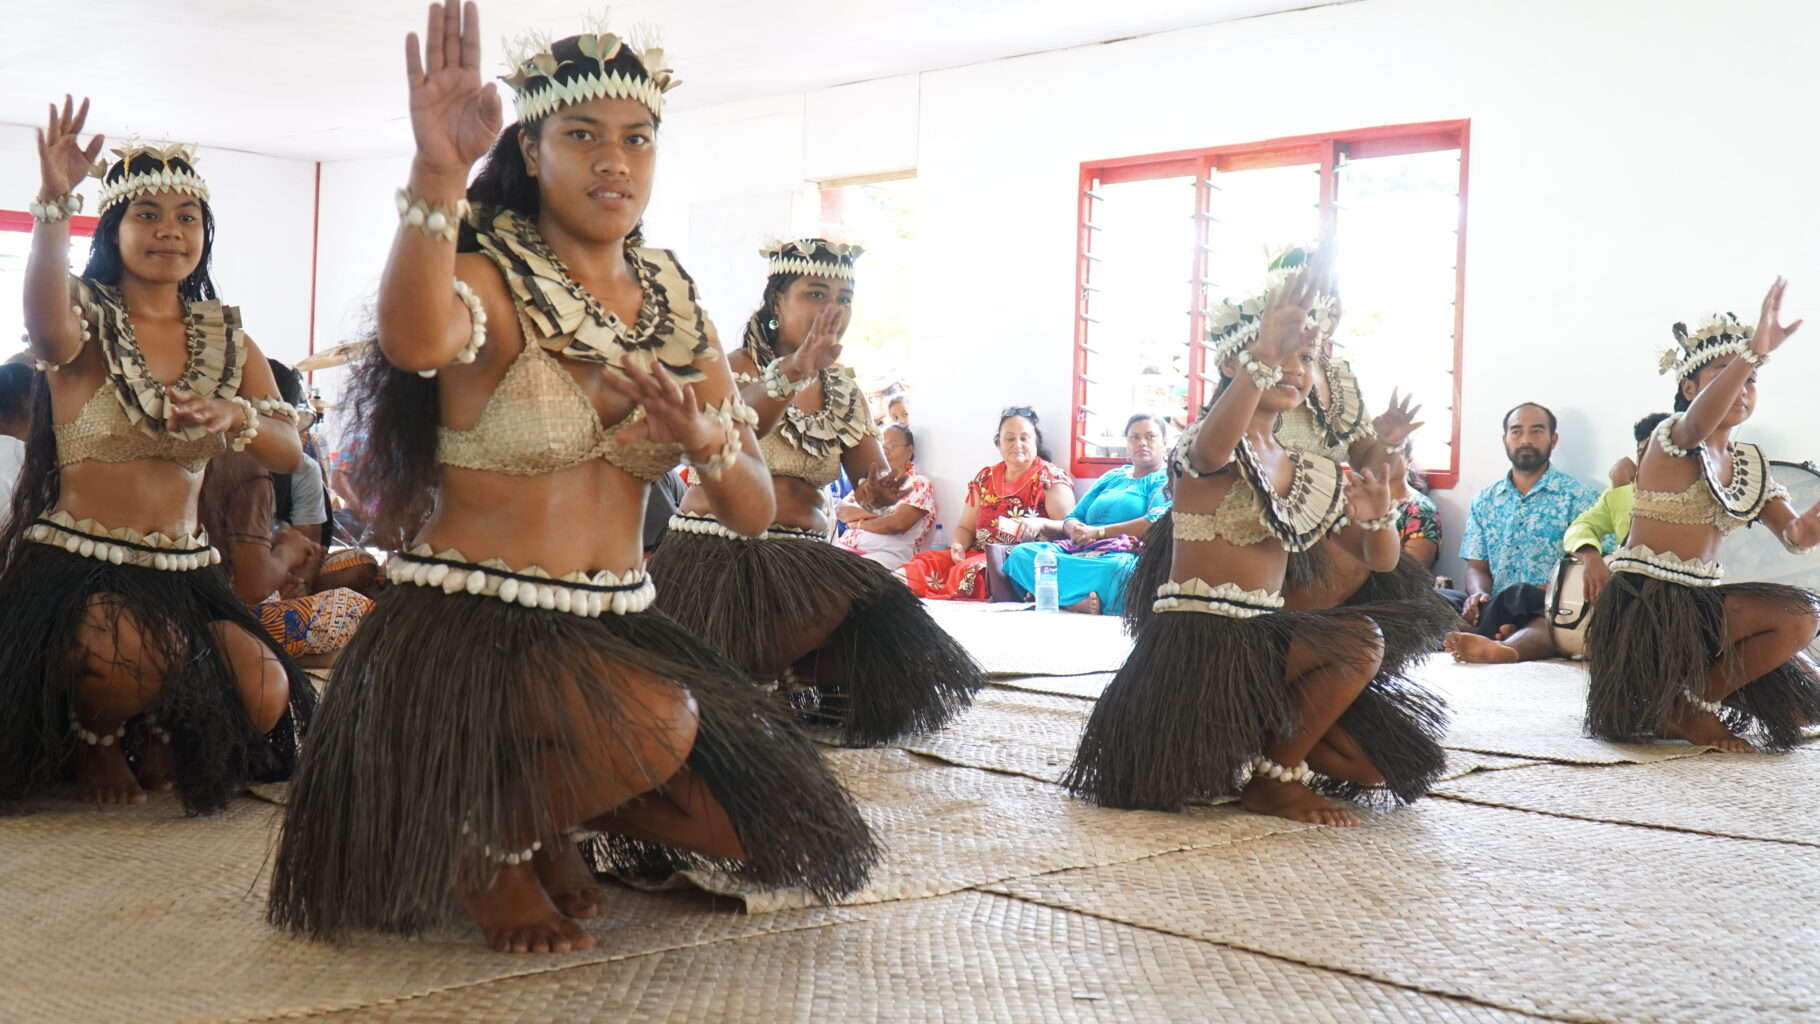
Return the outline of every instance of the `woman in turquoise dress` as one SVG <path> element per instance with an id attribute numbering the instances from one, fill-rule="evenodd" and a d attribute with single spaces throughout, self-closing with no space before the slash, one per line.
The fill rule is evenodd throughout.
<path id="1" fill-rule="evenodd" d="M 1092 614 L 1121 614 L 1125 578 L 1129 576 L 1150 525 L 1169 509 L 1166 474 L 1162 466 L 1167 452 L 1163 419 L 1148 413 L 1138 413 L 1127 422 L 1126 435 L 1129 465 L 1106 473 L 1091 488 L 1065 520 L 1058 523 L 1043 522 L 1039 528 L 1045 537 L 1059 537 L 1059 542 L 1046 539 L 1019 544 L 1009 552 L 1004 565 L 1005 574 L 1024 592 L 1034 592 L 1036 555 L 1045 548 L 1054 552 L 1057 560 L 1058 603 L 1066 610 Z"/>

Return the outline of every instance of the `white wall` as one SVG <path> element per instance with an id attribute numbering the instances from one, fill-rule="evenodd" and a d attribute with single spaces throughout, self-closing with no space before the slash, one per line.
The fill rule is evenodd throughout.
<path id="1" fill-rule="evenodd" d="M 1800 43 L 1820 30 L 1820 10 L 1768 0 L 1587 3 L 1583 0 L 1375 0 L 1020 58 L 800 96 L 677 113 L 666 127 L 663 219 L 691 211 L 686 258 L 695 265 L 750 251 L 749 218 L 711 218 L 728 201 L 750 196 L 756 208 L 807 178 L 898 171 L 911 159 L 921 180 L 914 350 L 920 447 L 950 523 L 966 478 L 994 455 L 986 440 L 1000 406 L 1033 402 L 1061 454 L 1069 409 L 1075 184 L 1082 161 L 1377 125 L 1458 118 L 1472 119 L 1461 488 L 1439 495 L 1451 537 L 1457 539 L 1469 495 L 1504 472 L 1497 416 L 1521 400 L 1546 401 L 1562 415 L 1559 466 L 1593 482 L 1627 446 L 1630 421 L 1665 404 L 1671 389 L 1653 369 L 1671 322 L 1729 308 L 1749 319 L 1775 273 L 1792 277 L 1790 317 L 1820 311 L 1819 214 L 1808 182 L 1820 142 L 1805 126 L 1813 88 Z M 1819 338 L 1799 337 L 1765 374 L 1761 414 L 1746 431 L 1782 458 L 1820 456 L 1801 385 L 1820 369 Z M 704 284 L 708 301 L 724 322 L 741 304 Z"/>
<path id="2" fill-rule="evenodd" d="M 315 163 L 206 147 L 199 149 L 197 170 L 209 183 L 217 228 L 211 273 L 225 301 L 241 307 L 247 330 L 267 354 L 292 362 L 308 352 L 310 300 L 311 233 L 314 214 Z M 31 127 L 0 125 L 0 208 L 23 210 L 39 190 L 39 172 L 35 140 Z M 98 182 L 89 178 L 79 189 L 86 197 L 85 214 L 96 213 Z"/>

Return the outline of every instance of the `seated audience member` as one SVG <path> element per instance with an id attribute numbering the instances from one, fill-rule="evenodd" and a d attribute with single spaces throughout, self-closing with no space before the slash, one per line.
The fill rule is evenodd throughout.
<path id="1" fill-rule="evenodd" d="M 1047 530 L 1060 530 L 1063 519 L 1075 508 L 1075 495 L 1070 474 L 1049 461 L 1035 411 L 1017 405 L 1003 411 L 995 439 L 1002 461 L 982 469 L 969 484 L 966 502 L 947 550 L 926 552 L 908 560 L 898 571 L 915 594 L 927 598 L 987 601 L 987 544 L 1012 544 L 1041 537 Z"/>
<path id="2" fill-rule="evenodd" d="M 906 426 L 891 422 L 881 431 L 881 441 L 893 476 L 903 475 L 907 492 L 899 502 L 880 513 L 871 512 L 848 495 L 835 508 L 835 517 L 846 527 L 835 543 L 842 548 L 894 570 L 913 557 L 934 529 L 935 498 L 932 484 L 927 477 L 917 472 L 914 463 L 915 448 L 914 433 Z"/>
<path id="3" fill-rule="evenodd" d="M 1397 513 L 1397 524 L 1403 550 L 1425 568 L 1432 569 L 1437 559 L 1443 534 L 1437 507 L 1426 493 L 1425 482 L 1420 470 L 1412 466 L 1410 457 L 1413 442 L 1407 442 L 1391 455 L 1389 464 L 1391 496 Z"/>
<path id="4" fill-rule="evenodd" d="M 328 667 L 352 638 L 358 623 L 372 607 L 372 599 L 354 588 L 377 589 L 381 573 L 363 550 L 325 555 L 323 545 L 277 519 L 274 478 L 247 453 L 229 451 L 211 461 L 206 472 L 200 504 L 203 525 L 223 557 L 221 565 L 235 594 L 252 608 L 269 636 L 306 667 Z"/>
<path id="5" fill-rule="evenodd" d="M 687 488 L 680 470 L 673 469 L 653 483 L 648 492 L 642 531 L 642 546 L 644 555 L 647 560 L 661 542 L 667 530 L 670 518 L 676 514 Z"/>
<path id="6" fill-rule="evenodd" d="M 1584 601 L 1589 608 L 1611 574 L 1603 555 L 1627 539 L 1634 496 L 1635 463 L 1627 456 L 1612 468 L 1614 486 L 1602 493 L 1593 506 L 1574 519 L 1565 532 L 1561 548 L 1584 565 Z M 1445 645 L 1456 661 L 1480 663 L 1528 661 L 1560 656 L 1546 613 L 1546 589 L 1541 610 L 1521 623 L 1502 622 L 1488 637 L 1483 632 L 1450 634 Z M 1667 413 L 1651 413 L 1635 423 L 1632 429 L 1640 454 L 1658 424 L 1667 417 Z M 1629 464 L 1628 476 L 1622 471 Z"/>
<path id="7" fill-rule="evenodd" d="M 272 477 L 276 499 L 275 510 L 277 521 L 291 526 L 322 546 L 331 543 L 330 509 L 326 489 L 326 476 L 318 458 L 319 449 L 315 433 L 316 415 L 305 403 L 301 376 L 295 369 L 273 358 L 268 358 L 280 397 L 299 412 L 298 429 L 303 450 L 303 461 L 294 473 Z"/>
<path id="8" fill-rule="evenodd" d="M 908 409 L 907 393 L 900 391 L 892 395 L 888 396 L 886 410 L 886 423 L 892 425 L 908 428 L 910 424 Z"/>
<path id="9" fill-rule="evenodd" d="M 1170 506 L 1164 462 L 1167 454 L 1166 429 L 1161 417 L 1141 412 L 1127 420 L 1126 439 L 1129 464 L 1102 475 L 1055 531 L 1044 529 L 1045 540 L 1016 545 L 1005 560 L 1004 573 L 1027 595 L 1035 590 L 1035 556 L 1045 548 L 1055 553 L 1057 560 L 1058 601 L 1065 610 L 1093 614 L 1121 614 L 1125 582 L 1137 560 L 1137 553 L 1149 528 Z"/>
<path id="10" fill-rule="evenodd" d="M 9 363 L 0 367 L 0 526 L 7 521 L 14 491 L 24 464 L 25 442 L 29 432 L 31 413 L 31 396 L 34 372 L 29 364 Z"/>

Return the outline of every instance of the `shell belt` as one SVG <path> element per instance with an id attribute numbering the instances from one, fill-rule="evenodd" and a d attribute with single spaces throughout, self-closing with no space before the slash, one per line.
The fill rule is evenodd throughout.
<path id="1" fill-rule="evenodd" d="M 171 538 L 157 532 L 147 535 L 129 528 L 110 529 L 92 519 L 76 519 L 65 510 L 39 517 L 25 532 L 26 540 L 66 550 L 72 554 L 112 564 L 164 571 L 183 572 L 199 570 L 221 563 L 220 553 L 210 545 L 206 532 Z"/>
<path id="2" fill-rule="evenodd" d="M 754 537 L 749 537 L 733 531 L 711 516 L 678 513 L 672 516 L 668 524 L 670 529 L 690 533 L 710 535 L 736 541 L 781 540 L 811 541 L 820 543 L 827 542 L 824 532 L 777 524 L 770 525 L 764 533 Z"/>
<path id="3" fill-rule="evenodd" d="M 537 566 L 514 570 L 496 558 L 472 564 L 453 549 L 433 554 L 427 545 L 393 557 L 386 570 L 391 583 L 437 588 L 450 595 L 461 593 L 494 598 L 506 603 L 593 618 L 606 613 L 622 615 L 645 611 L 653 602 L 657 593 L 651 579 L 642 569 L 619 574 L 604 570 L 593 573 L 574 572 L 556 578 Z"/>
<path id="4" fill-rule="evenodd" d="M 1169 582 L 1157 587 L 1153 610 L 1157 612 L 1198 612 L 1239 619 L 1252 618 L 1281 611 L 1285 601 L 1280 593 L 1263 590 L 1246 590 L 1232 583 L 1211 585 L 1198 577 L 1179 582 Z"/>
<path id="5" fill-rule="evenodd" d="M 1667 582 L 1693 587 L 1714 587 L 1720 585 L 1722 578 L 1722 566 L 1716 562 L 1682 559 L 1672 554 L 1656 552 L 1646 546 L 1620 546 L 1607 559 L 1612 572 L 1628 572 L 1647 576 Z"/>

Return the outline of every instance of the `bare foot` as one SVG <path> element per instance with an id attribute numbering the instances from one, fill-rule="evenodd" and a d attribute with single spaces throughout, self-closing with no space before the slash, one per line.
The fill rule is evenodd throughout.
<path id="1" fill-rule="evenodd" d="M 480 928 L 489 947 L 504 953 L 549 953 L 591 949 L 595 941 L 577 923 L 563 916 L 547 897 L 530 863 L 500 867 L 489 888 L 480 892 L 463 891 L 459 894 L 471 917 Z"/>
<path id="2" fill-rule="evenodd" d="M 144 804 L 148 798 L 136 780 L 117 742 L 106 746 L 88 744 L 78 741 L 76 755 L 77 792 L 79 800 L 105 805 Z"/>
<path id="3" fill-rule="evenodd" d="M 1094 615 L 1100 614 L 1102 609 L 1101 600 L 1097 593 L 1090 593 L 1087 598 L 1062 608 L 1063 611 Z"/>
<path id="4" fill-rule="evenodd" d="M 541 886 L 554 906 L 565 916 L 576 919 L 592 919 L 600 916 L 606 908 L 605 891 L 597 882 L 575 842 L 561 837 L 544 842 L 543 848 L 534 855 L 532 864 Z"/>
<path id="5" fill-rule="evenodd" d="M 1667 732 L 1669 736 L 1685 740 L 1695 745 L 1708 746 L 1727 752 L 1751 753 L 1759 750 L 1756 746 L 1730 732 L 1714 714 L 1691 707 L 1684 707 L 1670 722 Z"/>
<path id="6" fill-rule="evenodd" d="M 139 750 L 138 757 L 137 781 L 144 790 L 151 792 L 168 792 L 174 788 L 174 763 L 170 744 L 166 741 L 147 735 Z"/>
<path id="7" fill-rule="evenodd" d="M 1503 643 L 1473 633 L 1454 632 L 1446 634 L 1443 649 L 1451 654 L 1457 663 L 1514 663 L 1519 660 L 1518 653 L 1515 649 Z"/>
<path id="8" fill-rule="evenodd" d="M 1257 775 L 1245 786 L 1240 796 L 1241 805 L 1252 812 L 1328 826 L 1357 826 L 1362 822 L 1349 808 L 1318 795 L 1301 783 L 1286 782 Z"/>

